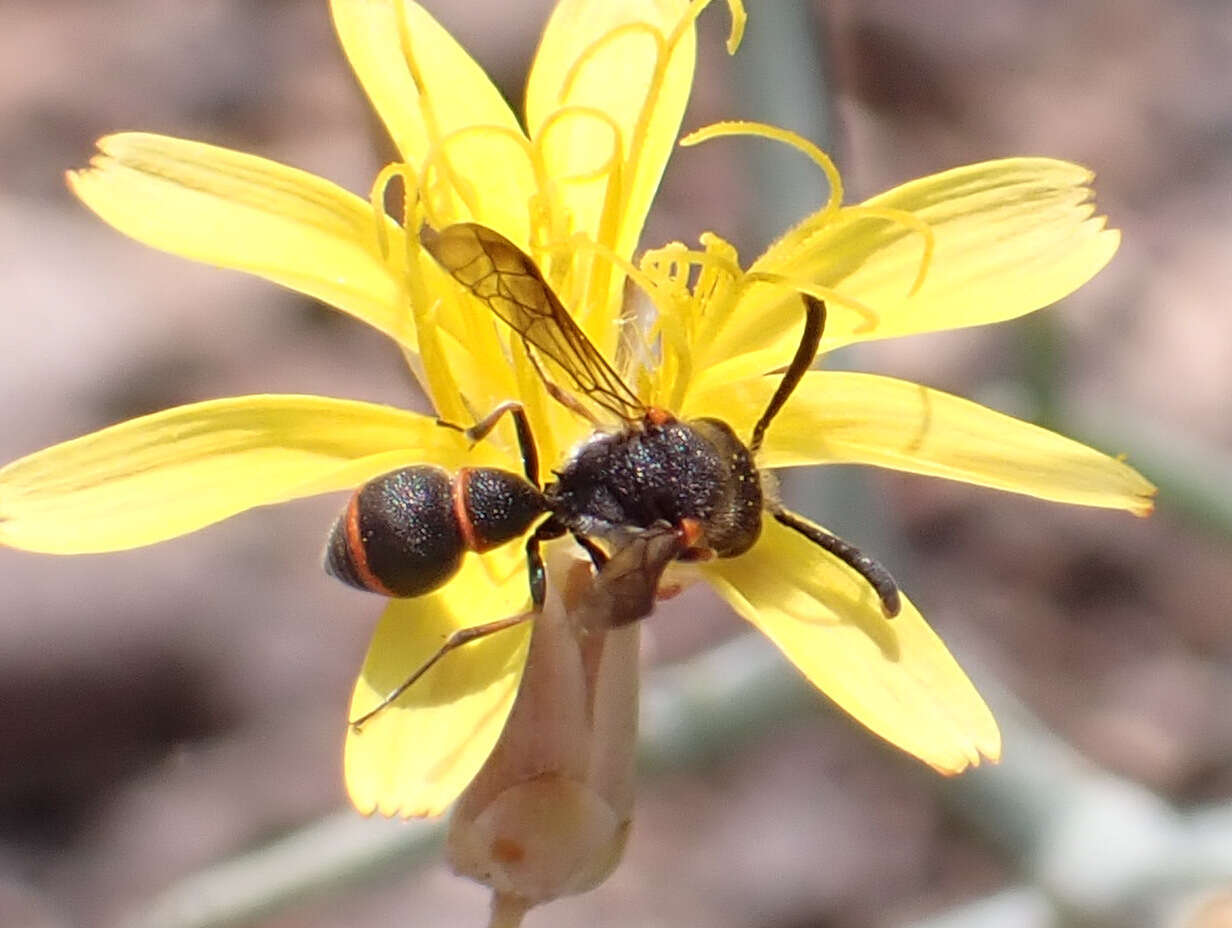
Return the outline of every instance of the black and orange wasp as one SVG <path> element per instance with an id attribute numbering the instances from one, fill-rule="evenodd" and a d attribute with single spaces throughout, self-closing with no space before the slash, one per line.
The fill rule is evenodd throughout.
<path id="1" fill-rule="evenodd" d="M 850 566 L 869 582 L 889 617 L 901 608 L 897 586 L 884 567 L 855 547 L 786 509 L 766 491 L 754 460 L 768 428 L 815 359 L 825 323 L 825 303 L 804 293 L 805 327 L 797 349 L 745 445 L 728 424 L 718 418 L 678 419 L 666 410 L 645 405 L 579 328 L 529 256 L 500 234 L 479 224 L 462 223 L 420 233 L 423 246 L 446 272 L 519 335 L 532 359 L 537 351 L 572 381 L 563 388 L 544 379 L 549 394 L 577 411 L 577 395 L 621 420 L 617 431 L 597 431 L 574 449 L 553 481 L 540 485 L 538 450 L 523 406 L 506 401 L 469 428 L 441 422 L 480 442 L 506 414 L 514 424 L 524 475 L 496 468 L 467 467 L 453 474 L 433 465 L 412 465 L 381 476 L 358 488 L 334 524 L 326 547 L 325 570 L 347 584 L 391 597 L 414 597 L 436 590 L 454 575 L 467 551 L 483 552 L 530 533 L 525 544 L 532 605 L 539 612 L 546 598 L 546 574 L 540 551 L 542 542 L 570 534 L 591 558 L 597 572 L 592 598 L 607 598 L 601 613 L 611 626 L 633 622 L 651 613 L 661 576 L 671 561 L 738 556 L 751 548 L 760 535 L 763 510 Z M 533 617 L 533 612 L 454 631 L 431 659 L 352 725 L 357 727 L 388 706 L 450 650 Z"/>

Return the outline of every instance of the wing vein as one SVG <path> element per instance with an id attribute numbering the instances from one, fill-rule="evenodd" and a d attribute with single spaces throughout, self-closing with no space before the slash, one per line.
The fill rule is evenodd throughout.
<path id="1" fill-rule="evenodd" d="M 582 331 L 543 277 L 532 259 L 496 231 L 474 223 L 458 223 L 436 231 L 425 226 L 421 232 L 422 245 L 448 273 L 517 334 L 528 348 L 533 348 L 560 368 L 589 400 L 619 418 L 631 422 L 646 414 L 646 407 Z"/>

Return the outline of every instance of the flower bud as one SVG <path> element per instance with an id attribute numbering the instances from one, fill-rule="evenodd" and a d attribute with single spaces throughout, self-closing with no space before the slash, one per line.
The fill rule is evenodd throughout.
<path id="1" fill-rule="evenodd" d="M 638 622 L 616 628 L 600 613 L 611 604 L 595 594 L 590 566 L 563 558 L 552 565 L 549 601 L 535 622 L 526 669 L 512 713 L 495 750 L 457 804 L 450 825 L 447 853 L 454 870 L 493 888 L 493 926 L 517 925 L 529 907 L 597 886 L 619 863 L 631 824 L 633 766 L 637 716 Z"/>

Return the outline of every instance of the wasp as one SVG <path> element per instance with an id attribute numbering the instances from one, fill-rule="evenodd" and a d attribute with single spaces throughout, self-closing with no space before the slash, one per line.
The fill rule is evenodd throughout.
<path id="1" fill-rule="evenodd" d="M 546 602 L 546 574 L 540 548 L 545 541 L 571 535 L 595 565 L 594 595 L 604 600 L 599 613 L 611 627 L 635 621 L 651 613 L 660 578 L 670 562 L 739 556 L 757 543 L 764 511 L 848 565 L 868 582 L 889 618 L 901 608 L 897 585 L 885 568 L 858 548 L 787 510 L 766 488 L 754 462 L 767 430 L 815 359 L 825 324 L 825 302 L 802 293 L 806 323 L 797 349 L 746 443 L 720 418 L 679 419 L 666 410 L 644 405 L 577 325 L 529 256 L 495 230 L 469 222 L 421 232 L 422 245 L 444 270 L 519 335 L 533 361 L 536 353 L 554 363 L 572 382 L 565 388 L 551 382 L 535 363 L 551 397 L 584 414 L 578 396 L 620 420 L 617 431 L 597 431 L 575 448 L 551 482 L 540 483 L 538 452 L 527 416 L 518 402 L 505 402 L 468 428 L 442 422 L 477 443 L 507 414 L 514 424 L 523 474 L 495 468 L 463 468 L 453 474 L 429 464 L 406 467 L 373 479 L 355 492 L 328 535 L 325 570 L 347 584 L 387 596 L 414 597 L 439 589 L 458 570 L 466 551 L 482 552 L 524 537 L 533 612 L 454 631 L 437 652 L 374 708 L 351 724 L 356 728 L 388 706 L 450 650 L 531 618 Z"/>

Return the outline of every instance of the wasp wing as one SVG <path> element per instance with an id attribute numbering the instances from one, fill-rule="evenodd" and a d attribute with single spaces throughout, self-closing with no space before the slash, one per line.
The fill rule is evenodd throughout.
<path id="1" fill-rule="evenodd" d="M 533 260 L 502 235 L 477 223 L 458 223 L 437 231 L 425 226 L 421 229 L 421 243 L 439 265 L 521 336 L 524 343 L 531 346 L 566 372 L 579 392 L 604 409 L 627 421 L 640 418 L 647 410 L 575 322 L 540 273 Z"/>
<path id="2" fill-rule="evenodd" d="M 600 570 L 578 603 L 573 616 L 582 628 L 594 630 L 614 628 L 629 624 L 647 616 L 653 611 L 660 580 L 668 564 L 684 552 L 687 546 L 674 529 L 665 526 L 638 531 L 618 547 Z"/>

